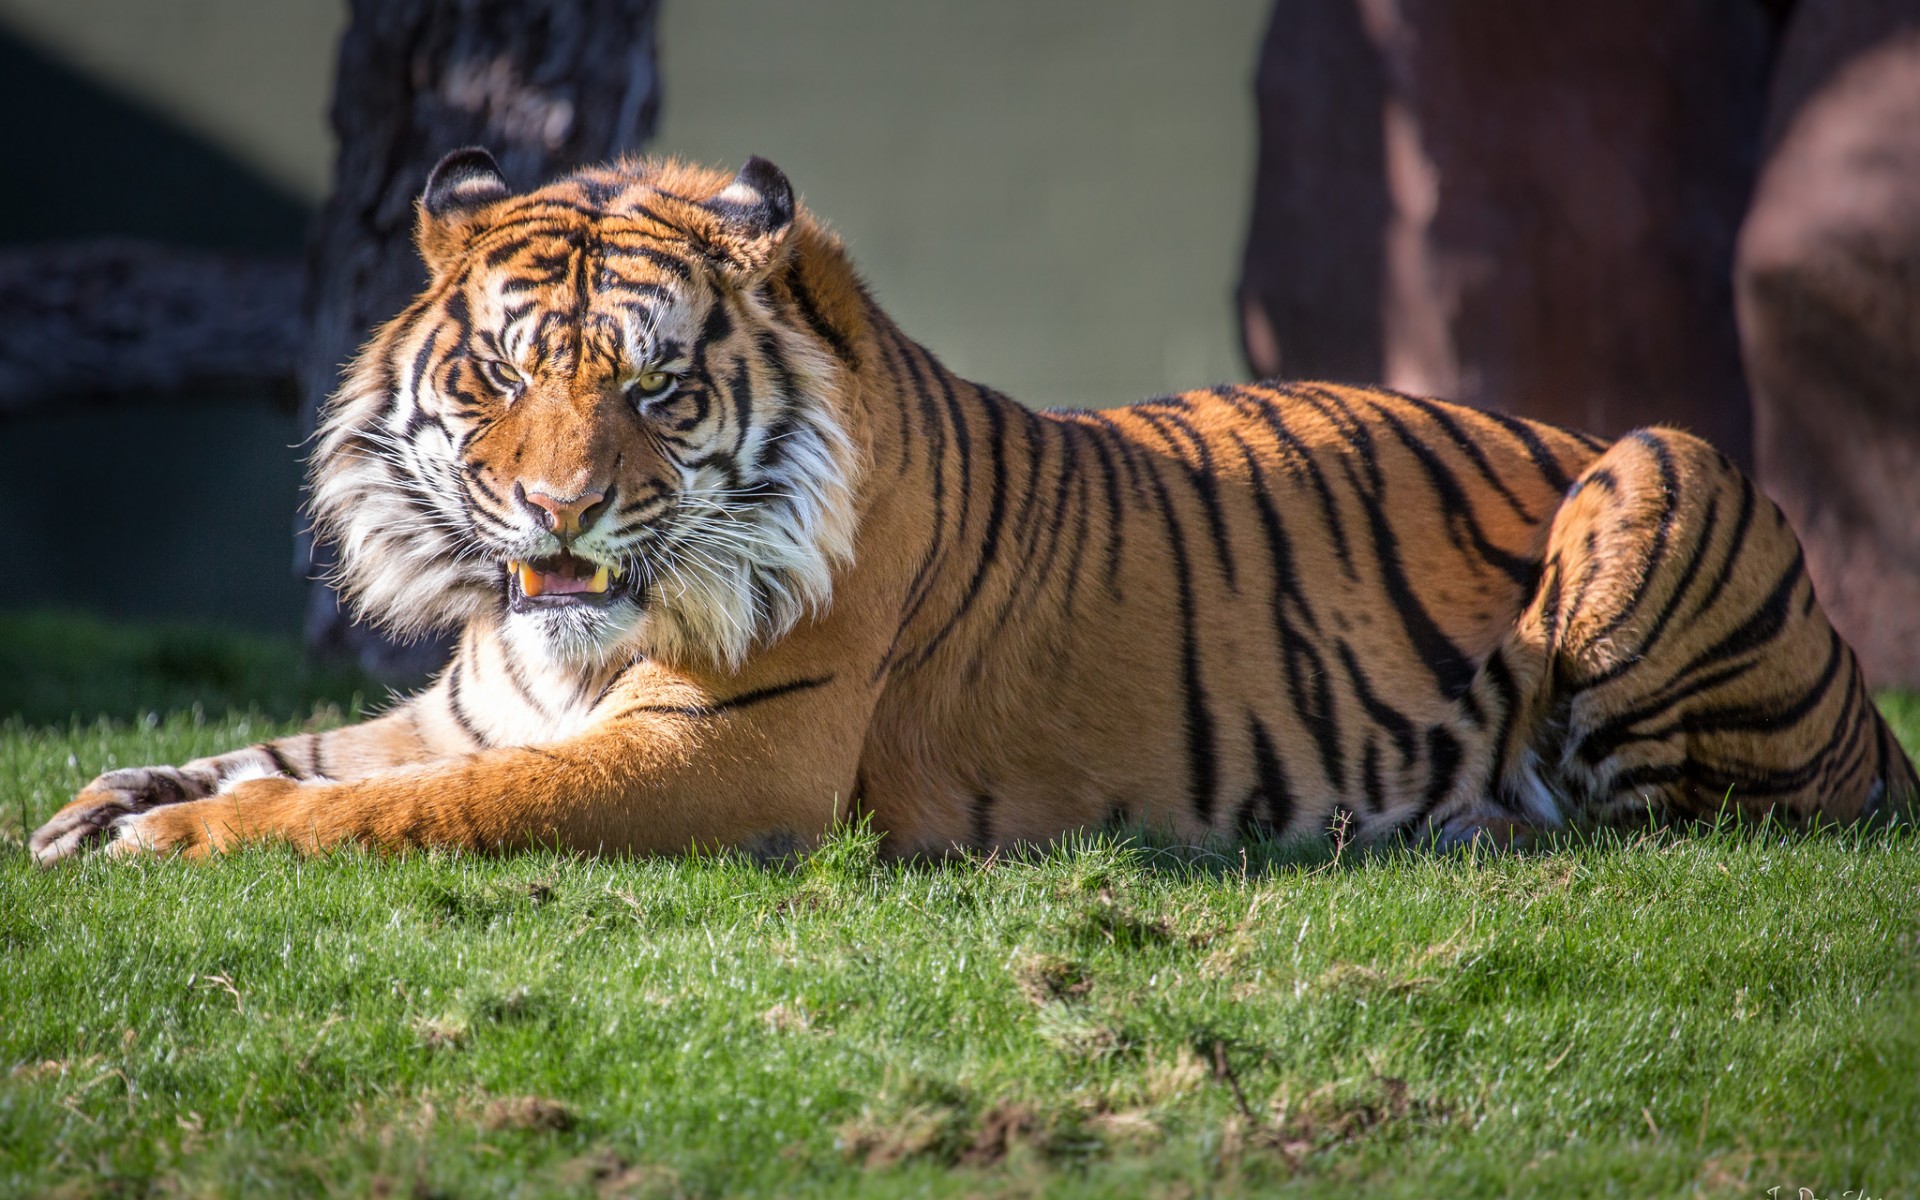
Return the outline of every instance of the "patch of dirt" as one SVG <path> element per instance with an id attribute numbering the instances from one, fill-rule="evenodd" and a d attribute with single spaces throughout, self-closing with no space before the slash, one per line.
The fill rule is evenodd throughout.
<path id="1" fill-rule="evenodd" d="M 434 1017 L 417 1019 L 411 1024 L 416 1037 L 422 1045 L 431 1050 L 456 1050 L 465 1046 L 471 1034 L 470 1024 L 462 1017 L 455 1014 L 444 1014 Z"/>
<path id="2" fill-rule="evenodd" d="M 1093 1113 L 1088 1119 L 1087 1125 L 1107 1146 L 1138 1152 L 1149 1149 L 1161 1141 L 1165 1131 L 1149 1112 L 1137 1109 Z"/>
<path id="3" fill-rule="evenodd" d="M 678 1172 L 664 1165 L 632 1162 L 610 1149 L 570 1160 L 559 1167 L 555 1175 L 563 1187 L 573 1191 L 589 1186 L 601 1200 L 640 1200 L 644 1198 L 680 1197 L 686 1195 Z"/>
<path id="4" fill-rule="evenodd" d="M 1091 990 L 1092 982 L 1089 970 L 1082 964 L 1053 955 L 1027 955 L 1013 967 L 1015 980 L 1024 996 L 1036 1006 L 1074 1001 L 1083 997 Z"/>
<path id="5" fill-rule="evenodd" d="M 1356 1087 L 1349 1083 L 1326 1083 L 1296 1102 L 1283 1095 L 1275 1101 L 1272 1123 L 1249 1134 L 1252 1141 L 1275 1150 L 1291 1162 L 1311 1152 L 1358 1141 L 1384 1127 L 1408 1121 L 1444 1121 L 1452 1115 L 1447 1105 L 1413 1096 L 1406 1080 L 1397 1077 L 1374 1074 Z"/>
<path id="6" fill-rule="evenodd" d="M 1696 1188 L 1701 1194 L 1734 1196 L 1799 1195 L 1796 1186 L 1777 1186 L 1781 1181 L 1806 1174 L 1791 1167 L 1792 1162 L 1813 1159 L 1812 1153 L 1779 1151 L 1757 1152 L 1743 1148 L 1710 1154 L 1701 1161 L 1696 1174 Z"/>
<path id="7" fill-rule="evenodd" d="M 576 1117 L 572 1110 L 562 1102 L 534 1096 L 495 1099 L 487 1104 L 482 1115 L 482 1123 L 487 1129 L 495 1131 L 514 1130 L 564 1132 L 576 1125 Z"/>
<path id="8" fill-rule="evenodd" d="M 1102 886 L 1095 895 L 1093 902 L 1074 924 L 1075 930 L 1084 941 L 1101 941 L 1121 949 L 1136 949 L 1165 944 L 1173 940 L 1174 933 L 1164 920 L 1144 915 L 1132 904 L 1109 887 Z"/>
<path id="9" fill-rule="evenodd" d="M 937 1155 L 943 1158 L 959 1142 L 963 1116 L 954 1109 L 942 1106 L 912 1105 L 884 1120 L 868 1111 L 838 1129 L 837 1144 L 846 1158 L 869 1169 L 885 1169 L 908 1159 L 925 1155 Z"/>
<path id="10" fill-rule="evenodd" d="M 36 1063 L 24 1063 L 13 1067 L 9 1077 L 31 1083 L 60 1078 L 91 1069 L 105 1060 L 101 1055 L 93 1055 L 76 1062 L 49 1059 Z"/>
<path id="11" fill-rule="evenodd" d="M 975 1166 L 990 1166 L 1003 1161 L 1012 1147 L 1031 1140 L 1037 1126 L 1035 1114 L 1030 1107 L 1020 1104 L 1003 1103 L 990 1108 L 979 1120 L 971 1142 L 959 1152 L 958 1160 L 961 1164 Z"/>
<path id="12" fill-rule="evenodd" d="M 1043 1006 L 1036 1015 L 1036 1033 L 1057 1051 L 1070 1058 L 1092 1061 L 1103 1060 L 1132 1054 L 1139 1049 L 1139 1040 L 1124 1027 L 1095 1017 L 1082 1006 L 1056 1005 Z"/>
<path id="13" fill-rule="evenodd" d="M 1176 1048 L 1171 1057 L 1151 1054 L 1141 1081 L 1140 1098 L 1147 1106 L 1158 1106 L 1177 1101 L 1197 1090 L 1208 1077 L 1209 1069 L 1192 1047 L 1183 1045 Z"/>
<path id="14" fill-rule="evenodd" d="M 813 1033 L 830 1036 L 832 1028 L 816 1024 L 815 1015 L 802 1001 L 796 1000 L 793 1004 L 777 1003 L 761 1015 L 770 1030 L 779 1033 Z"/>
<path id="15" fill-rule="evenodd" d="M 1356 964 L 1340 963 L 1329 968 L 1313 981 L 1312 989 L 1319 993 L 1333 995 L 1351 995 L 1375 992 L 1401 994 L 1440 982 L 1437 976 L 1425 975 L 1409 976 L 1396 974 Z"/>

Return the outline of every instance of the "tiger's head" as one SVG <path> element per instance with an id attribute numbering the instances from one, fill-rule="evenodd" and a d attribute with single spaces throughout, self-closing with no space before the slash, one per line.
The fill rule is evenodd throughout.
<path id="1" fill-rule="evenodd" d="M 469 148 L 442 159 L 419 202 L 416 241 L 430 277 L 424 292 L 367 343 L 323 416 L 310 471 L 316 529 L 339 547 L 339 582 L 358 612 L 405 636 L 478 619 L 496 620 L 516 648 L 558 662 L 609 661 L 634 654 L 737 665 L 756 642 L 774 638 L 830 599 L 832 570 L 852 557 L 857 454 L 846 408 L 851 379 L 842 341 L 807 285 L 800 258 L 840 260 L 836 242 L 797 213 L 790 184 L 775 166 L 755 157 L 733 177 L 668 162 L 630 162 L 582 171 L 516 196 L 487 152 Z"/>

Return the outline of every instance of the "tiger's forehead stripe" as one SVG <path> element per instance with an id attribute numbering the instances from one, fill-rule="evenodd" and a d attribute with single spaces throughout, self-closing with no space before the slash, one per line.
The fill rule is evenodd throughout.
<path id="1" fill-rule="evenodd" d="M 692 299 L 684 286 L 676 288 L 644 272 L 649 267 L 683 285 L 694 279 L 694 267 L 687 259 L 630 230 L 609 238 L 595 228 L 543 226 L 539 238 L 513 240 L 487 250 L 481 258 L 488 267 L 474 280 L 500 303 L 503 329 L 533 319 L 532 331 L 520 349 L 538 350 L 540 363 L 550 368 L 565 363 L 578 368 L 589 354 L 616 361 L 630 353 L 638 361 L 650 357 L 650 335 L 668 305 Z M 469 330 L 469 344 L 500 344 L 503 340 L 490 329 Z M 564 303 L 555 302 L 560 291 L 571 293 Z"/>

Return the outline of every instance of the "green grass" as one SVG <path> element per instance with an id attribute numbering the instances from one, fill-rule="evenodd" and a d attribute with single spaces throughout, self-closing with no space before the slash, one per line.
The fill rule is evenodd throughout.
<path id="1" fill-rule="evenodd" d="M 1920 839 L 1910 832 L 1799 838 L 1754 831 L 1600 839 L 1519 857 L 1289 855 L 1267 845 L 1206 851 L 1093 838 L 1019 856 L 902 866 L 876 860 L 872 838 L 849 831 L 806 862 L 771 868 L 736 859 L 598 862 L 538 853 L 495 859 L 424 853 L 387 861 L 352 852 L 306 862 L 281 849 L 253 849 L 204 868 L 157 860 L 34 871 L 20 836 L 105 764 L 177 760 L 299 724 L 317 701 L 351 705 L 339 681 L 301 681 L 285 648 L 107 631 L 46 618 L 24 650 L 17 620 L 0 618 L 0 648 L 22 672 L 70 671 L 59 701 L 0 727 L 0 1194 L 336 1192 L 431 1195 L 843 1195 L 1348 1193 L 1374 1195 L 1647 1194 L 1916 1195 L 1920 1183 Z M 169 637 L 221 663 L 220 707 L 143 719 L 122 691 L 181 707 L 196 690 L 190 652 L 160 679 L 140 665 Z M 1920 734 L 1920 703 L 1891 698 L 1906 735 Z M 119 712 L 129 719 L 90 723 L 67 712 Z M 108 641 L 96 670 L 84 647 L 98 633 Z"/>

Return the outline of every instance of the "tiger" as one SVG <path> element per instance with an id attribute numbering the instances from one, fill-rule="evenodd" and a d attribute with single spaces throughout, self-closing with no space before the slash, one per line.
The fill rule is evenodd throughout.
<path id="1" fill-rule="evenodd" d="M 787 176 L 759 156 L 730 174 L 666 159 L 627 159 L 516 192 L 484 149 L 460 149 L 436 165 L 416 206 L 425 290 L 371 336 L 325 409 L 308 470 L 315 531 L 338 548 L 339 586 L 359 614 L 400 637 L 450 631 L 450 661 L 425 690 L 356 725 L 291 735 L 182 765 L 107 771 L 30 837 L 43 864 L 85 853 L 210 855 L 243 844 L 494 852 L 535 847 L 602 855 L 803 851 L 850 822 L 868 822 L 887 855 L 941 857 L 1048 843 L 1079 829 L 1148 828 L 1188 841 L 1265 837 L 1510 847 L 1566 831 L 1750 817 L 1803 825 L 1911 819 L 1920 783 L 1873 701 L 1854 654 L 1826 619 L 1783 515 L 1722 453 L 1678 428 L 1646 427 L 1611 442 L 1526 419 L 1370 387 L 1272 381 L 1185 392 L 1108 410 L 1036 410 L 953 373 L 882 311 L 835 233 L 799 205 Z"/>

